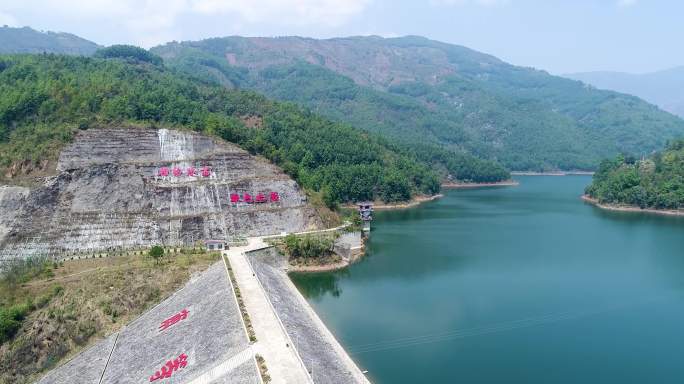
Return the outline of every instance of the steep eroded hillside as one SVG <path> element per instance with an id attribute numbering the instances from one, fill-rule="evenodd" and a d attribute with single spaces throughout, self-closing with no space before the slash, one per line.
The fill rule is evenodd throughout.
<path id="1" fill-rule="evenodd" d="M 195 133 L 163 129 L 106 128 L 82 131 L 60 154 L 57 175 L 46 179 L 43 185 L 30 191 L 24 188 L 3 188 L 0 193 L 0 206 L 10 208 L 0 214 L 0 253 L 4 259 L 46 254 L 61 257 L 125 249 L 147 247 L 153 244 L 186 245 L 205 239 L 229 239 L 237 236 L 258 235 L 297 231 L 318 227 L 320 223 L 313 208 L 307 205 L 305 196 L 295 182 L 268 161 L 251 155 L 237 146 Z"/>

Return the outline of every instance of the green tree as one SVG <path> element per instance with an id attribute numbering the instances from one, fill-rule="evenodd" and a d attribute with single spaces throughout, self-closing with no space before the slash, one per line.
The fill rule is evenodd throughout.
<path id="1" fill-rule="evenodd" d="M 164 250 L 161 246 L 157 245 L 154 245 L 148 252 L 148 256 L 149 256 L 154 260 L 156 264 L 160 264 L 159 263 L 161 259 L 164 255 Z"/>

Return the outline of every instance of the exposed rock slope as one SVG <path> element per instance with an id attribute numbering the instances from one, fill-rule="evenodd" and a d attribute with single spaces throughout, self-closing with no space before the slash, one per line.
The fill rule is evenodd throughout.
<path id="1" fill-rule="evenodd" d="M 14 187 L 2 187 L 0 193 L 0 255 L 4 259 L 42 254 L 60 257 L 129 248 L 147 247 L 153 244 L 186 245 L 205 239 L 227 239 L 238 236 L 269 234 L 310 229 L 320 225 L 314 210 L 306 202 L 305 196 L 294 181 L 273 165 L 262 159 L 254 157 L 234 145 L 217 141 L 195 133 L 168 130 L 110 128 L 81 131 L 72 143 L 62 152 L 57 166 L 58 174 L 47 179 L 42 186 L 30 191 Z M 263 203 L 231 202 L 230 194 L 257 196 L 260 192 L 269 198 Z M 211 169 L 210 176 L 201 176 L 203 166 Z M 163 167 L 169 170 L 169 176 L 158 176 Z M 173 176 L 173 168 L 182 169 L 183 175 Z M 196 176 L 188 176 L 187 171 L 192 166 L 196 171 Z M 270 199 L 270 192 L 276 192 L 279 198 L 274 202 Z"/>

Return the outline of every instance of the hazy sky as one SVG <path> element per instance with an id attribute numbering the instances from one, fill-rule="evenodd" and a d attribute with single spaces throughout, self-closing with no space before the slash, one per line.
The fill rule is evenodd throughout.
<path id="1" fill-rule="evenodd" d="M 514 64 L 544 69 L 556 74 L 592 70 L 615 70 L 633 72 L 644 72 L 684 65 L 684 0 L 427 0 L 423 1 L 389 0 L 0 0 L 0 25 L 29 26 L 39 29 L 70 32 L 102 44 L 129 43 L 148 47 L 171 40 L 190 40 L 229 35 L 269 36 L 298 35 L 314 37 L 327 37 L 374 34 L 388 36 L 413 34 L 462 45 L 497 56 Z"/>

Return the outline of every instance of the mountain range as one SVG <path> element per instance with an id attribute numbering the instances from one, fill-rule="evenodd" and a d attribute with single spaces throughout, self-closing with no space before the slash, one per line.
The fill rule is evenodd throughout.
<path id="1" fill-rule="evenodd" d="M 31 54 L 50 53 L 76 55 L 91 55 L 98 49 L 102 47 L 97 44 L 69 33 L 47 32 L 40 32 L 29 27 L 17 28 L 2 26 L 0 29 L 0 53 L 27 53 Z"/>
<path id="2" fill-rule="evenodd" d="M 330 118 L 415 145 L 435 145 L 453 151 L 465 151 L 479 157 L 497 161 L 514 170 L 594 169 L 601 159 L 620 152 L 642 154 L 661 148 L 667 140 L 684 134 L 684 121 L 636 97 L 609 91 L 598 90 L 580 82 L 551 75 L 543 71 L 511 65 L 495 57 L 460 46 L 443 43 L 416 36 L 389 38 L 370 36 L 321 40 L 297 37 L 263 38 L 229 37 L 190 42 L 173 42 L 151 49 L 174 68 L 231 87 L 255 89 L 272 98 L 296 102 Z"/>
<path id="3" fill-rule="evenodd" d="M 601 89 L 607 89 L 634 95 L 658 106 L 663 109 L 684 118 L 684 72 L 684 66 L 681 66 L 665 70 L 641 74 L 605 71 L 589 72 L 569 74 L 564 76 L 581 81 Z"/>
<path id="4" fill-rule="evenodd" d="M 374 36 L 339 38 L 321 40 L 298 37 L 265 38 L 232 36 L 198 41 L 172 42 L 149 49 L 152 53 L 161 56 L 169 69 L 206 83 L 219 84 L 230 89 L 254 90 L 273 99 L 295 103 L 329 119 L 356 127 L 384 138 L 388 143 L 432 166 L 441 173 L 461 179 L 500 179 L 501 173 L 493 164 L 500 164 L 512 170 L 594 170 L 603 158 L 612 157 L 619 153 L 642 155 L 661 149 L 668 141 L 684 135 L 683 120 L 635 96 L 598 89 L 578 81 L 551 75 L 544 71 L 512 65 L 492 56 L 461 46 L 443 43 L 416 36 L 385 38 Z M 24 52 L 20 38 L 13 42 L 16 52 Z M 52 52 L 69 53 L 69 49 L 55 45 Z M 4 27 L 0 32 L 0 41 L 8 30 Z"/>

